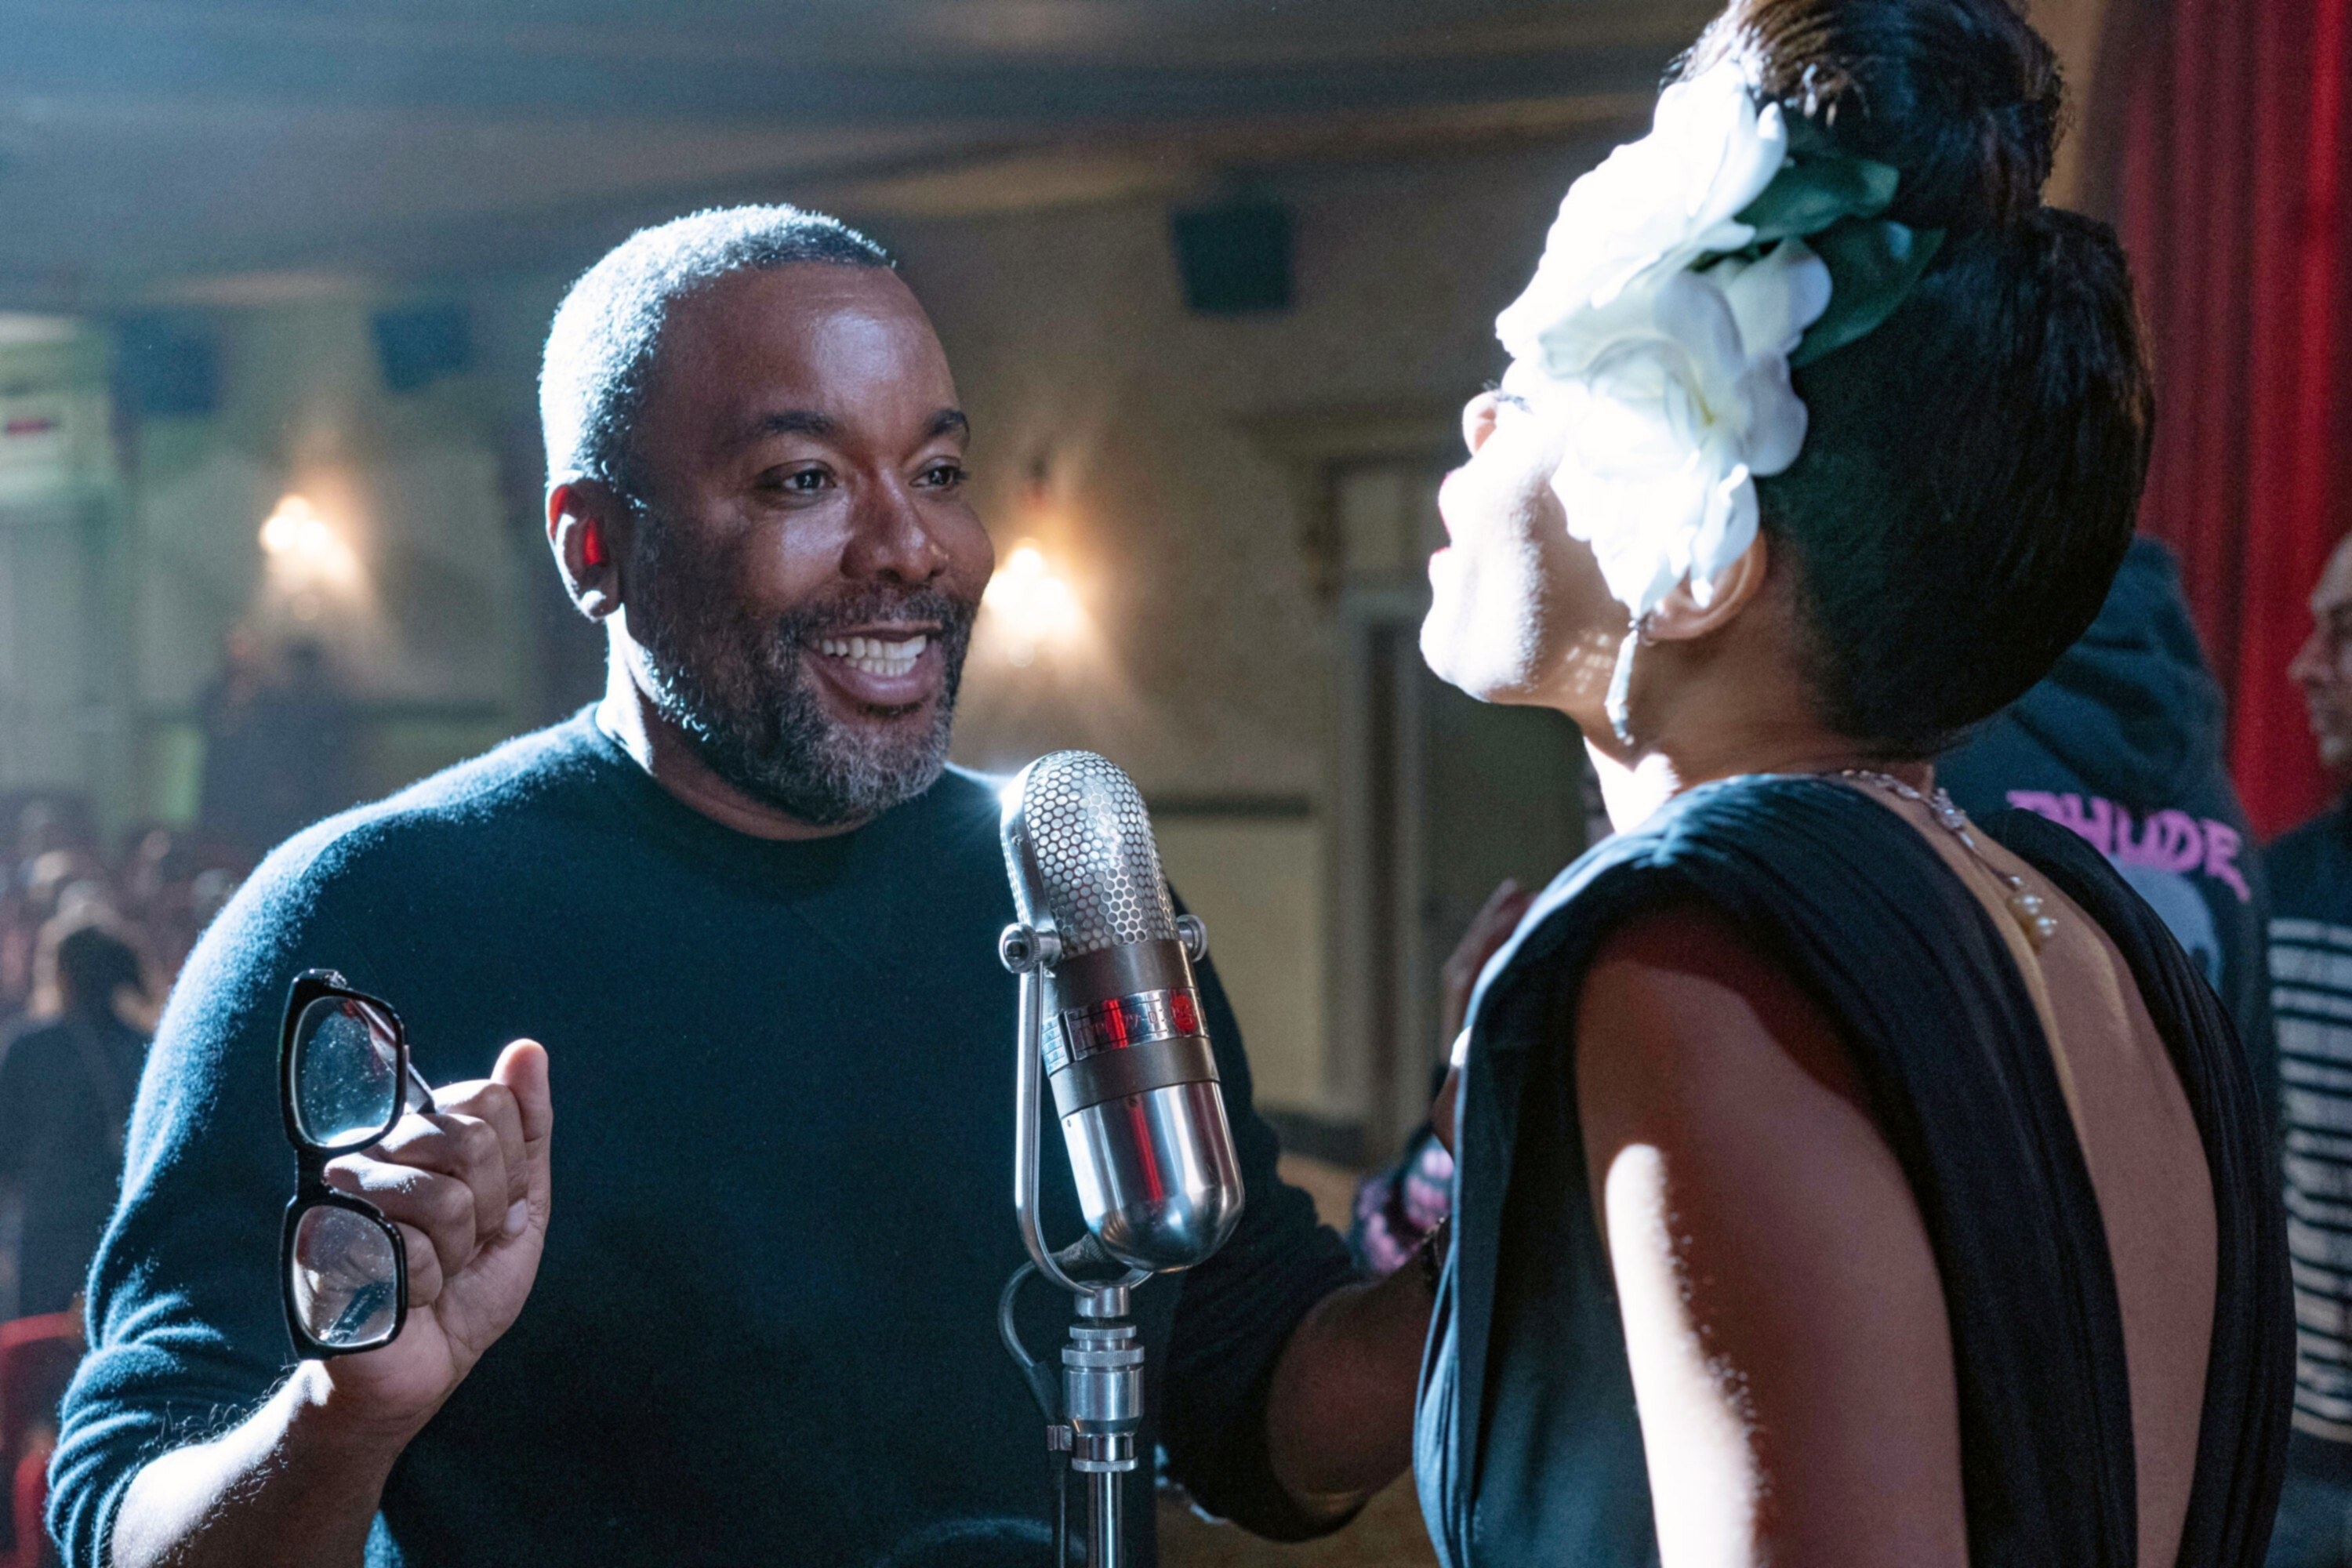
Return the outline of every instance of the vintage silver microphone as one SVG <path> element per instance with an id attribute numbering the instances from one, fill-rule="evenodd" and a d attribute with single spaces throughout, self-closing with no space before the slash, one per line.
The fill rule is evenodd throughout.
<path id="1" fill-rule="evenodd" d="M 1129 1318 L 1129 1291 L 1153 1273 L 1187 1268 L 1209 1258 L 1232 1232 L 1245 1198 L 1192 966 L 1206 952 L 1200 921 L 1174 915 L 1145 809 L 1131 780 L 1104 757 L 1073 750 L 1039 757 L 1004 790 L 1002 837 L 1019 919 L 1003 933 L 999 954 L 1020 980 L 1015 1162 L 1015 1215 L 1034 1270 L 1078 1298 L 1078 1318 L 1064 1352 L 1063 1396 L 1048 1438 L 1089 1481 L 1088 1568 L 1118 1568 L 1125 1559 L 1118 1476 L 1137 1467 L 1135 1438 L 1141 1418 L 1143 1351 Z M 1089 1237 L 1059 1253 L 1046 1249 L 1036 1225 L 1041 1081 L 1051 1086 Z M 1045 1386 L 1014 1329 L 1011 1304 L 1025 1270 L 1006 1286 L 999 1323 L 1008 1347 L 1038 1388 Z M 1109 1279 L 1079 1279 L 1108 1265 Z"/>

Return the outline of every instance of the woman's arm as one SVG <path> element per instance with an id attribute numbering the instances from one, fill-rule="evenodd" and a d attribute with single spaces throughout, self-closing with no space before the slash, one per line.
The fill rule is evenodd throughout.
<path id="1" fill-rule="evenodd" d="M 1822 1011 L 1719 917 L 1695 906 L 1643 917 L 1612 938 L 1591 970 L 1576 1018 L 1576 1081 L 1588 1162 L 1619 1291 L 1664 1568 L 1722 1568 L 1769 1562 L 1777 1568 L 1960 1568 L 1967 1561 L 1955 1373 L 1940 1279 L 1913 1196 L 1894 1156 L 1860 1107 L 1843 1049 Z"/>

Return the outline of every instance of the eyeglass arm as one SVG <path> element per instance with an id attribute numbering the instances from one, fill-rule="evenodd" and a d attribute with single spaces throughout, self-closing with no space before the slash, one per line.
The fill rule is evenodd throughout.
<path id="1" fill-rule="evenodd" d="M 434 1091 L 411 1060 L 406 1065 L 406 1082 L 402 1108 L 404 1112 L 429 1112 L 436 1109 Z"/>

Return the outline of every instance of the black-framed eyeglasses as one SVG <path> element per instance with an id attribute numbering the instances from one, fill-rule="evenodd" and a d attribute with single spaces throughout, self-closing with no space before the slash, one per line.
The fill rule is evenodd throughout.
<path id="1" fill-rule="evenodd" d="M 302 1358 L 326 1358 L 379 1348 L 395 1340 L 404 1325 L 407 1291 L 406 1252 L 399 1231 L 373 1204 L 329 1186 L 323 1173 L 328 1161 L 380 1142 L 407 1111 L 432 1109 L 432 1090 L 413 1067 L 402 1022 L 387 1003 L 352 989 L 336 971 L 314 968 L 297 976 L 289 989 L 281 1034 L 279 1080 L 284 1128 L 298 1159 L 298 1189 L 284 1215 L 279 1276 L 289 1337 Z"/>

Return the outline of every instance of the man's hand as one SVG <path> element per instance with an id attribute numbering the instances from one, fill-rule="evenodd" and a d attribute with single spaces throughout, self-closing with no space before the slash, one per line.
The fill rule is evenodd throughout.
<path id="1" fill-rule="evenodd" d="M 134 1477 L 115 1521 L 110 1564 L 121 1568 L 358 1568 L 388 1472 L 406 1446 L 520 1312 L 539 1268 L 551 1205 L 550 1148 L 552 1118 L 547 1052 L 534 1042 L 518 1041 L 502 1051 L 490 1078 L 437 1089 L 434 1111 L 406 1115 L 381 1143 L 326 1166 L 332 1185 L 372 1201 L 403 1230 L 409 1279 L 409 1311 L 399 1338 L 379 1350 L 302 1364 L 258 1411 L 215 1439 L 163 1454 Z"/>
<path id="2" fill-rule="evenodd" d="M 1464 1027 L 1476 983 L 1491 958 L 1514 933 L 1535 896 L 1521 889 L 1514 879 L 1507 879 L 1494 889 L 1442 968 L 1442 1045 L 1450 1051 Z M 1450 1069 L 1431 1109 L 1431 1124 L 1440 1142 L 1451 1152 L 1455 1145 L 1455 1117 L 1460 1071 L 1458 1063 Z"/>
<path id="3" fill-rule="evenodd" d="M 1419 1268 L 1406 1266 L 1376 1283 L 1344 1287 L 1321 1301 L 1303 1320 L 1278 1360 L 1268 1401 L 1268 1440 L 1274 1472 L 1295 1502 L 1310 1514 L 1337 1520 L 1410 1464 L 1414 1402 L 1431 1301 Z M 1477 980 L 1491 958 L 1512 935 L 1533 899 L 1507 879 L 1491 893 L 1443 967 L 1442 1021 L 1448 1047 L 1462 1031 Z M 1449 1073 L 1430 1112 L 1435 1133 L 1450 1151 L 1454 1146 L 1458 1068 Z"/>
<path id="4" fill-rule="evenodd" d="M 550 1212 L 550 1142 L 552 1120 L 547 1052 L 535 1042 L 517 1041 L 502 1051 L 490 1078 L 436 1089 L 434 1110 L 405 1115 L 383 1142 L 325 1167 L 331 1185 L 370 1201 L 402 1229 L 408 1271 L 408 1315 L 399 1338 L 383 1348 L 323 1363 L 329 1408 L 358 1424 L 412 1433 L 425 1423 L 519 1315 L 535 1280 Z"/>
<path id="5" fill-rule="evenodd" d="M 1522 890 L 1515 879 L 1507 878 L 1494 889 L 1442 967 L 1442 1044 L 1449 1049 L 1466 1022 L 1469 1005 L 1478 980 L 1488 962 L 1510 938 L 1535 898 L 1533 893 Z"/>

